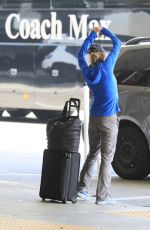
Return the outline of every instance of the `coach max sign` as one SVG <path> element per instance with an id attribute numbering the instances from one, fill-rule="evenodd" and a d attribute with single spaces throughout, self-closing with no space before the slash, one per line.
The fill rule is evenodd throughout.
<path id="1" fill-rule="evenodd" d="M 7 36 L 11 39 L 16 39 L 20 36 L 23 39 L 29 39 L 27 38 L 36 39 L 59 39 L 59 40 L 63 39 L 63 25 L 61 20 L 57 18 L 57 13 L 55 12 L 51 12 L 50 15 L 50 20 L 46 19 L 41 22 L 37 19 L 33 19 L 29 21 L 29 19 L 23 18 L 21 18 L 20 14 L 11 13 L 6 19 L 5 28 Z M 68 14 L 69 26 L 69 30 L 68 39 L 80 39 L 82 40 L 86 38 L 88 32 L 93 26 L 97 26 L 101 22 L 102 26 L 108 27 L 111 22 L 110 20 L 106 21 L 104 21 L 92 20 L 88 22 L 88 19 L 89 15 L 87 14 L 82 15 L 79 22 L 77 20 L 76 15 L 72 14 Z M 14 33 L 14 30 L 12 33 L 12 25 L 14 21 L 17 23 L 18 31 Z"/>

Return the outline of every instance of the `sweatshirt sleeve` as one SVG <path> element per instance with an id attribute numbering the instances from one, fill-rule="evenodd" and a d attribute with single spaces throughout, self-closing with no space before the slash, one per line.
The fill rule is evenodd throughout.
<path id="1" fill-rule="evenodd" d="M 106 28 L 102 28 L 101 33 L 102 34 L 105 36 L 110 38 L 112 42 L 113 46 L 113 48 L 111 50 L 104 63 L 105 67 L 111 69 L 109 70 L 114 70 L 114 67 L 120 52 L 121 44 L 121 42 L 119 38 L 114 34 L 107 29 Z"/>
<path id="2" fill-rule="evenodd" d="M 78 62 L 84 76 L 84 78 L 88 70 L 89 69 L 88 64 L 86 60 L 86 55 L 88 52 L 88 50 L 93 43 L 97 36 L 97 33 L 93 31 L 92 31 L 87 38 L 86 38 L 81 47 L 78 54 Z"/>

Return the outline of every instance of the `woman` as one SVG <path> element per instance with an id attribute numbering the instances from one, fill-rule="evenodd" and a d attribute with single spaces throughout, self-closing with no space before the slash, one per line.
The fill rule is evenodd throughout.
<path id="1" fill-rule="evenodd" d="M 117 117 L 117 113 L 120 111 L 118 103 L 118 92 L 116 79 L 113 72 L 116 61 L 120 51 L 121 46 L 121 42 L 118 37 L 107 29 L 101 27 L 101 25 L 93 29 L 87 38 L 84 42 L 79 51 L 78 58 L 79 65 L 81 69 L 86 82 L 93 95 L 93 99 L 90 111 L 89 128 L 89 143 L 90 149 L 80 175 L 80 179 L 78 187 L 78 197 L 79 197 L 85 200 L 89 199 L 88 192 L 88 188 L 92 174 L 92 169 L 100 151 L 101 157 L 101 161 L 96 192 L 96 204 L 114 204 L 115 200 L 110 197 L 111 176 L 110 172 L 113 159 L 116 147 L 119 123 Z M 102 46 L 97 44 L 93 44 L 95 39 L 101 35 L 103 35 L 110 38 L 113 44 L 113 47 L 110 52 L 106 58 L 106 53 Z M 89 60 L 90 64 L 89 66 L 86 60 L 86 54 L 89 53 Z"/>

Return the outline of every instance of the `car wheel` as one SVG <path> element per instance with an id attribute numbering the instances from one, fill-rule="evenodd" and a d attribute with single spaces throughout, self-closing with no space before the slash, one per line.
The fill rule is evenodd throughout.
<path id="1" fill-rule="evenodd" d="M 146 141 L 143 136 L 142 133 L 135 128 L 131 127 L 122 127 L 124 128 L 120 128 L 118 136 L 117 146 L 116 147 L 116 151 L 112 165 L 115 172 L 121 177 L 125 179 L 141 179 L 145 177 L 149 174 L 150 170 L 150 155 Z"/>

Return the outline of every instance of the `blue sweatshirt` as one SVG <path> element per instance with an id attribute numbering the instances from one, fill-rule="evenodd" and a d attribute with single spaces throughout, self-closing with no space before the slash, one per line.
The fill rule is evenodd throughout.
<path id="1" fill-rule="evenodd" d="M 86 55 L 88 52 L 88 50 L 93 43 L 96 37 L 97 37 L 97 33 L 92 31 L 84 42 L 79 51 L 78 55 L 78 59 L 79 65 L 81 69 L 85 80 L 93 95 L 93 100 L 90 111 L 90 114 L 94 116 L 110 116 L 120 111 L 118 103 L 118 95 L 117 82 L 113 72 L 114 72 L 114 67 L 121 48 L 121 42 L 117 36 L 115 35 L 107 29 L 106 28 L 102 28 L 101 33 L 105 36 L 110 38 L 113 44 L 113 47 L 104 62 L 97 62 L 95 66 L 93 67 L 89 66 L 86 60 Z"/>

